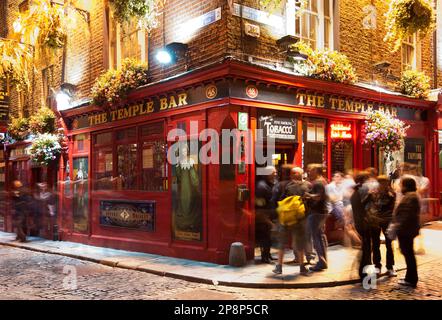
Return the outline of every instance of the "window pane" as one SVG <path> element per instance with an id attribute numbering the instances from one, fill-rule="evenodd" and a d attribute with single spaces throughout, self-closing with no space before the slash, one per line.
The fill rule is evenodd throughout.
<path id="1" fill-rule="evenodd" d="M 314 40 L 316 39 L 316 37 L 317 31 L 316 33 L 317 27 L 317 20 L 318 20 L 316 16 L 312 15 L 310 17 L 310 26 L 309 39 Z"/>
<path id="2" fill-rule="evenodd" d="M 136 176 L 137 178 L 137 144 L 127 144 L 123 145 L 117 145 L 118 163 L 118 171 L 117 190 L 132 190 L 136 189 L 137 185 Z"/>
<path id="3" fill-rule="evenodd" d="M 317 13 L 318 11 L 318 0 L 312 0 L 308 1 L 311 3 L 311 11 Z"/>
<path id="4" fill-rule="evenodd" d="M 100 148 L 96 150 L 95 155 L 95 190 L 112 190 L 112 183 L 113 161 L 113 156 L 112 147 L 107 147 L 105 148 Z"/>
<path id="5" fill-rule="evenodd" d="M 136 139 L 136 127 L 131 128 L 118 131 L 117 134 L 117 140 L 121 140 Z"/>
<path id="6" fill-rule="evenodd" d="M 106 132 L 108 133 L 97 134 L 96 137 L 96 144 L 111 144 L 112 142 L 112 132 Z"/>
<path id="7" fill-rule="evenodd" d="M 324 16 L 326 17 L 330 17 L 330 7 L 329 3 L 330 4 L 329 0 L 323 0 L 324 2 Z"/>
<path id="8" fill-rule="evenodd" d="M 73 194 L 74 196 L 72 201 L 74 232 L 88 232 L 89 219 L 88 188 L 88 157 L 83 157 L 81 158 L 75 158 L 73 161 L 73 175 L 74 179 L 73 188 Z"/>
<path id="9" fill-rule="evenodd" d="M 325 19 L 324 28 L 324 48 L 328 49 L 332 49 L 330 47 L 330 21 L 329 19 Z"/>
<path id="10" fill-rule="evenodd" d="M 152 141 L 143 143 L 142 158 L 142 185 L 141 189 L 147 191 L 168 191 L 167 178 L 168 174 L 167 169 L 167 144 L 163 141 Z"/>
<path id="11" fill-rule="evenodd" d="M 157 123 L 155 123 L 144 126 L 141 129 L 141 133 L 142 137 L 149 137 L 153 135 L 164 135 L 163 123 L 161 122 Z"/>

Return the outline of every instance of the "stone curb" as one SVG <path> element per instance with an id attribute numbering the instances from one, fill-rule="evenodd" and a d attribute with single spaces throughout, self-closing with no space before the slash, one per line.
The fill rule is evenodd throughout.
<path id="1" fill-rule="evenodd" d="M 220 281 L 199 277 L 174 273 L 141 267 L 128 266 L 123 263 L 101 259 L 97 259 L 76 254 L 72 254 L 64 252 L 60 252 L 32 247 L 25 244 L 0 241 L 0 245 L 2 245 L 43 253 L 69 257 L 76 259 L 122 269 L 138 271 L 153 274 L 159 276 L 168 277 L 181 280 L 198 283 L 230 287 L 251 288 L 274 289 L 296 289 L 321 288 L 341 286 L 360 283 L 360 279 L 352 279 L 337 281 L 304 283 L 254 283 L 244 282 Z M 387 277 L 387 273 L 382 273 L 379 278 Z M 407 268 L 401 268 L 396 271 L 403 271 Z"/>

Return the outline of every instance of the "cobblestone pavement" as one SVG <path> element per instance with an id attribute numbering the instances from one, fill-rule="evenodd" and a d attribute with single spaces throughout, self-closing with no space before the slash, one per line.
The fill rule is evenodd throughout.
<path id="1" fill-rule="evenodd" d="M 115 268 L 61 256 L 41 253 L 4 246 L 0 246 L 0 299 L 49 299 L 53 300 L 68 299 L 168 299 L 215 299 L 219 300 L 228 299 L 292 299 L 296 300 L 307 299 L 418 299 L 442 299 L 442 259 L 435 260 L 420 266 L 419 271 L 421 281 L 417 289 L 402 288 L 397 284 L 397 278 L 381 279 L 377 288 L 367 291 L 359 285 L 351 285 L 328 288 L 314 289 L 249 289 L 225 287 L 195 283 L 158 276 L 142 272 Z M 399 277 L 404 276 L 404 272 L 400 272 Z"/>

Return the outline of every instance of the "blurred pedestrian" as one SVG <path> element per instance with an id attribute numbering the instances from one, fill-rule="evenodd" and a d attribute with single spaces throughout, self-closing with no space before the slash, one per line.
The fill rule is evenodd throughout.
<path id="1" fill-rule="evenodd" d="M 255 208 L 256 208 L 255 227 L 255 238 L 257 245 L 259 245 L 261 249 L 261 261 L 264 263 L 271 263 L 270 248 L 271 250 L 271 231 L 273 227 L 272 219 L 276 218 L 275 206 L 272 200 L 273 196 L 273 188 L 276 182 L 277 172 L 275 167 L 269 166 L 264 169 L 266 174 L 264 178 L 259 181 L 256 187 Z"/>
<path id="2" fill-rule="evenodd" d="M 332 181 L 325 187 L 327 198 L 327 207 L 328 213 L 332 215 L 338 222 L 339 224 L 344 225 L 344 205 L 343 201 L 344 195 L 344 183 L 343 185 L 344 178 L 344 174 L 340 172 L 336 172 L 333 174 Z"/>
<path id="3" fill-rule="evenodd" d="M 414 250 L 414 238 L 419 234 L 420 226 L 420 203 L 415 180 L 409 177 L 404 177 L 401 182 L 401 186 L 403 197 L 400 202 L 395 211 L 393 220 L 395 232 L 399 241 L 399 247 L 406 260 L 407 270 L 405 278 L 400 280 L 399 284 L 416 288 L 418 280 L 418 274 L 416 260 Z"/>
<path id="4" fill-rule="evenodd" d="M 388 276 L 396 276 L 397 274 L 394 268 L 394 254 L 392 245 L 392 241 L 387 235 L 387 231 L 388 227 L 392 221 L 396 198 L 395 194 L 390 185 L 390 179 L 386 176 L 378 176 L 379 188 L 378 192 L 375 196 L 375 202 L 377 209 L 379 221 L 378 225 L 371 228 L 373 249 L 373 263 L 380 271 L 382 267 L 381 261 L 380 240 L 381 230 L 385 238 L 386 254 L 386 265 Z"/>
<path id="5" fill-rule="evenodd" d="M 350 200 L 353 193 L 354 192 L 355 182 L 353 178 L 353 172 L 349 171 L 345 176 L 342 185 L 343 190 L 344 220 L 344 245 L 350 245 L 359 249 L 361 245 L 361 239 L 355 228 L 352 209 Z"/>
<path id="6" fill-rule="evenodd" d="M 42 182 L 37 184 L 38 188 L 38 192 L 36 196 L 36 201 L 38 208 L 39 214 L 41 221 L 39 225 L 43 227 L 43 233 L 42 235 L 49 239 L 52 239 L 54 235 L 54 228 L 56 216 L 56 204 L 55 197 L 52 192 L 48 191 L 48 186 L 46 182 Z"/>
<path id="7" fill-rule="evenodd" d="M 289 226 L 279 225 L 279 231 L 280 239 L 279 244 L 278 261 L 273 271 L 275 274 L 281 274 L 284 254 L 284 249 L 290 234 L 292 237 L 293 249 L 299 260 L 301 274 L 306 274 L 308 271 L 303 260 L 304 260 L 305 238 L 306 220 L 305 215 L 303 218 L 297 221 L 295 225 Z M 278 201 L 281 201 L 289 197 L 297 196 L 300 197 L 301 201 L 305 194 L 310 188 L 309 182 L 303 181 L 303 172 L 302 168 L 296 167 L 291 169 L 291 178 L 289 182 L 282 185 L 281 195 Z"/>
<path id="8" fill-rule="evenodd" d="M 371 257 L 372 253 L 371 244 L 370 228 L 367 222 L 367 217 L 366 206 L 369 195 L 369 191 L 367 185 L 365 184 L 369 177 L 368 172 L 360 172 L 355 177 L 355 184 L 354 191 L 350 199 L 351 203 L 355 227 L 361 238 L 362 253 L 361 255 L 359 269 L 359 275 L 362 282 L 367 274 L 363 271 L 367 266 L 371 265 Z"/>
<path id="9" fill-rule="evenodd" d="M 327 183 L 325 178 L 323 176 L 323 166 L 318 164 L 316 165 L 310 165 L 308 171 L 309 180 L 312 186 L 310 191 L 305 194 L 307 205 L 307 224 L 312 236 L 314 248 L 317 254 L 318 260 L 315 266 L 309 269 L 312 271 L 321 271 L 328 268 L 327 259 L 327 251 L 328 243 L 325 231 L 325 225 L 327 217 L 328 217 L 326 203 L 327 199 L 325 189 Z"/>
<path id="10" fill-rule="evenodd" d="M 17 235 L 15 239 L 21 242 L 27 242 L 26 236 L 27 230 L 27 221 L 29 210 L 29 203 L 30 199 L 27 193 L 24 189 L 23 184 L 18 180 L 14 180 L 12 186 L 13 186 L 12 195 L 12 202 L 14 211 L 14 215 L 13 219 L 16 230 Z"/>

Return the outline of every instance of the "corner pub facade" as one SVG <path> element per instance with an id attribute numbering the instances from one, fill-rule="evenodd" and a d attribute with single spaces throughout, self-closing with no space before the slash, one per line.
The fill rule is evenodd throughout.
<path id="1" fill-rule="evenodd" d="M 248 259 L 253 259 L 255 243 L 254 202 L 257 163 L 247 164 L 243 152 L 239 164 L 201 164 L 197 154 L 208 140 L 199 134 L 205 129 L 213 129 L 220 134 L 223 129 L 236 129 L 240 132 L 250 132 L 254 138 L 258 129 L 264 129 L 264 137 L 276 137 L 276 148 L 272 158 L 276 167 L 289 163 L 304 168 L 311 163 L 324 163 L 328 179 L 333 172 L 371 167 L 384 168 L 382 154 L 363 143 L 362 131 L 367 111 L 382 110 L 410 124 L 404 150 L 395 160 L 415 163 L 423 169 L 424 175 L 431 177 L 431 197 L 438 198 L 438 144 L 436 128 L 438 102 L 414 99 L 368 86 L 342 84 L 295 75 L 283 60 L 273 57 L 283 66 L 268 62 L 270 53 L 280 47 L 271 31 L 274 27 L 259 13 L 264 12 L 250 1 L 244 1 L 242 6 L 230 1 L 203 1 L 206 5 L 188 15 L 202 23 L 195 36 L 187 42 L 190 55 L 170 67 L 160 67 L 153 58 L 156 51 L 174 38 L 170 33 L 179 33 L 179 22 L 173 22 L 177 14 L 166 9 L 164 22 L 169 41 L 159 41 L 158 30 L 153 31 L 146 46 L 153 82 L 131 92 L 125 101 L 108 109 L 85 102 L 58 113 L 69 141 L 69 153 L 60 159 L 57 177 L 48 173 L 45 178 L 58 180 L 54 184 L 59 195 L 57 221 L 59 239 L 100 246 L 224 264 L 228 264 L 230 244 L 240 241 L 244 244 Z M 187 162 L 173 165 L 167 161 L 167 152 L 174 143 L 166 138 L 172 129 L 182 129 L 190 142 L 199 141 L 196 154 L 190 148 Z M 346 47 L 344 15 L 348 15 L 348 1 L 311 1 L 320 5 L 323 15 L 326 2 L 335 16 L 334 29 L 341 31 L 340 48 Z M 6 146 L 6 168 L 12 168 L 16 154 L 27 164 L 26 152 L 13 151 L 24 147 L 20 144 Z M 263 148 L 254 140 L 238 140 L 240 150 Z M 246 23 L 261 27 L 258 39 L 245 34 Z M 327 226 L 329 239 L 338 237 L 334 222 L 331 218 Z M 104 41 L 104 65 L 113 65 Z M 234 50 L 236 43 L 241 44 L 243 52 L 248 54 L 247 60 Z M 169 8 L 183 7 L 183 1 L 171 1 Z M 15 172 L 5 172 L 9 184 L 13 181 Z M 433 217 L 439 216 L 439 205 L 431 207 Z M 95 11 L 103 8 L 95 4 L 91 10 L 91 20 Z M 356 65 L 357 58 L 343 50 Z M 271 133 L 270 127 L 277 127 L 280 134 Z M 11 223 L 5 223 L 5 230 L 12 231 Z M 198 123 L 198 130 L 193 130 L 190 123 Z M 16 170 L 36 170 L 25 166 Z M 233 150 L 220 150 L 231 154 Z M 11 221 L 7 213 L 5 221 Z M 335 42 L 332 47 L 339 48 Z"/>

